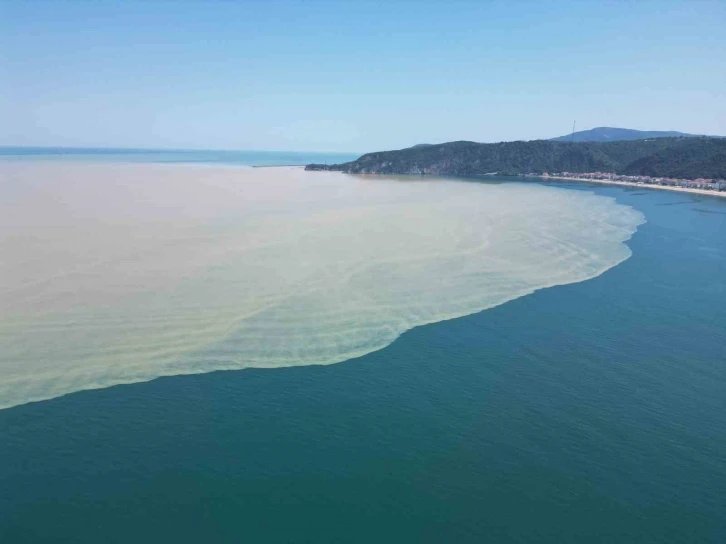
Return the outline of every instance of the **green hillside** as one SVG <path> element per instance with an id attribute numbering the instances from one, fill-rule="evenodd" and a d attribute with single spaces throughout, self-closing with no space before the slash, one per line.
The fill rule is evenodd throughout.
<path id="1" fill-rule="evenodd" d="M 610 172 L 620 174 L 688 178 L 726 178 L 726 139 L 702 137 L 686 138 L 662 138 L 647 140 L 572 143 L 547 140 L 506 142 L 490 144 L 462 141 L 366 154 L 354 161 L 337 165 L 307 165 L 308 170 L 336 170 L 352 173 L 462 175 L 479 175 L 493 173 L 508 175 L 535 174 L 558 172 Z"/>

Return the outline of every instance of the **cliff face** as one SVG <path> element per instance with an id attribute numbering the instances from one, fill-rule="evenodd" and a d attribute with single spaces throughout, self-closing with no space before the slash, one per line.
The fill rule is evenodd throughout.
<path id="1" fill-rule="evenodd" d="M 526 142 L 521 141 L 486 144 L 465 141 L 415 147 L 393 151 L 369 153 L 352 162 L 334 165 L 310 164 L 306 170 L 329 170 L 363 174 L 391 174 L 476 175 L 495 173 L 506 175 L 553 172 L 610 172 L 614 173 L 693 178 L 701 177 L 714 178 L 726 178 L 726 139 L 710 138 L 662 138 L 653 140 L 573 143 L 541 140 Z"/>

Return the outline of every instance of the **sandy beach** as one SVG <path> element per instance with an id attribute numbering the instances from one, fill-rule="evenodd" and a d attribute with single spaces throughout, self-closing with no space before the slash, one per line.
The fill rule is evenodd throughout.
<path id="1" fill-rule="evenodd" d="M 669 186 L 620 181 L 610 180 L 602 180 L 583 178 L 574 178 L 554 176 L 542 177 L 542 179 L 553 179 L 576 182 L 583 182 L 635 187 L 640 188 L 665 190 L 710 196 L 721 197 L 726 197 L 726 191 L 714 191 L 702 189 L 697 189 L 681 187 Z"/>

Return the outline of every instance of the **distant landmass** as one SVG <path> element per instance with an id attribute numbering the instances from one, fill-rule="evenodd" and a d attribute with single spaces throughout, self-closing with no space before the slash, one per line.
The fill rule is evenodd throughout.
<path id="1" fill-rule="evenodd" d="M 726 139 L 707 137 L 671 137 L 605 142 L 577 142 L 550 140 L 520 141 L 486 144 L 467 141 L 459 141 L 440 144 L 417 146 L 400 150 L 368 153 L 353 161 L 335 165 L 309 164 L 306 170 L 333 170 L 352 173 L 394 174 L 477 175 L 497 173 L 501 175 L 516 175 L 564 172 L 607 172 L 617 174 L 692 179 L 703 178 L 726 179 Z"/>
<path id="2" fill-rule="evenodd" d="M 703 136 L 674 131 L 644 131 L 631 129 L 611 127 L 598 127 L 588 130 L 580 131 L 550 139 L 553 141 L 594 142 L 627 141 L 655 138 L 684 137 L 696 137 Z"/>

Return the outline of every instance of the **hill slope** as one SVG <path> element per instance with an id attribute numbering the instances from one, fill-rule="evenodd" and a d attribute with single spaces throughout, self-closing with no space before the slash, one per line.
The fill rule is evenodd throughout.
<path id="1" fill-rule="evenodd" d="M 551 139 L 552 141 L 581 142 L 599 142 L 639 140 L 653 138 L 682 137 L 697 137 L 698 135 L 689 134 L 675 131 L 643 131 L 630 129 L 611 127 L 597 127 L 589 130 L 579 131 L 572 134 L 565 135 Z"/>
<path id="2" fill-rule="evenodd" d="M 335 170 L 353 173 L 397 174 L 476 175 L 491 173 L 510 175 L 551 172 L 610 172 L 619 174 L 687 178 L 726 178 L 726 139 L 699 137 L 687 138 L 663 138 L 647 140 L 571 143 L 547 140 L 506 142 L 487 144 L 463 141 L 366 154 L 354 161 L 337 165 L 307 165 L 307 170 Z"/>

